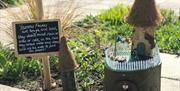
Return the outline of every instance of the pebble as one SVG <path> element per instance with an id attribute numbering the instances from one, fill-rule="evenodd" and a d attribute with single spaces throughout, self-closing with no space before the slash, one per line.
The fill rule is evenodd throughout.
<path id="1" fill-rule="evenodd" d="M 122 62 L 126 61 L 126 58 L 121 56 L 116 56 L 115 59 L 115 61 Z"/>

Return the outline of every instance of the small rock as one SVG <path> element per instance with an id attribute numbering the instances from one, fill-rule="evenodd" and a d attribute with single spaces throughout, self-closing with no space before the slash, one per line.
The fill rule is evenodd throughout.
<path id="1" fill-rule="evenodd" d="M 52 88 L 55 88 L 56 86 L 56 82 L 53 82 L 51 85 Z"/>
<path id="2" fill-rule="evenodd" d="M 126 58 L 121 56 L 116 56 L 115 59 L 115 61 L 122 62 L 126 61 Z"/>

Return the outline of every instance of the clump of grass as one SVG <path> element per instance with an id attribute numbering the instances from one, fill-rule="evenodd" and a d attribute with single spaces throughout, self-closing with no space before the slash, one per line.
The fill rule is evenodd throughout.
<path id="1" fill-rule="evenodd" d="M 171 23 L 175 24 L 178 20 L 178 17 L 173 10 L 167 9 L 161 9 L 161 13 L 163 17 L 163 20 L 162 25 L 169 24 L 173 24 Z"/>
<path id="2" fill-rule="evenodd" d="M 98 16 L 99 19 L 104 22 L 109 22 L 113 25 L 118 25 L 123 23 L 124 21 L 124 17 L 126 16 L 128 12 L 128 8 L 125 6 L 121 4 L 118 5 L 108 10 L 102 11 L 103 12 L 99 15 Z"/>
<path id="3" fill-rule="evenodd" d="M 0 9 L 5 8 L 7 7 L 7 3 L 6 5 L 3 1 L 0 1 Z"/>
<path id="4" fill-rule="evenodd" d="M 18 7 L 14 8 L 10 8 L 6 9 L 6 11 L 7 17 L 1 21 L 0 22 L 0 26 L 1 30 L 0 31 L 7 35 L 10 39 L 8 40 L 8 44 L 11 45 L 13 44 L 13 31 L 11 23 L 15 21 L 19 21 L 34 20 L 38 19 L 38 14 L 37 9 L 36 0 L 26 0 L 23 6 Z M 60 19 L 61 21 L 61 25 L 60 25 L 62 30 L 61 30 L 64 35 L 66 31 L 69 31 L 68 27 L 69 27 L 76 18 L 82 13 L 77 10 L 80 8 L 75 0 L 69 0 L 65 1 L 63 0 L 59 0 L 55 5 L 51 5 L 44 7 L 44 15 L 43 19 Z M 6 38 L 3 39 L 6 40 Z M 54 7 L 49 7 L 52 6 Z"/>
<path id="5" fill-rule="evenodd" d="M 8 5 L 15 6 L 13 5 L 18 6 L 23 4 L 23 0 L 1 0 L 4 2 L 8 4 Z"/>

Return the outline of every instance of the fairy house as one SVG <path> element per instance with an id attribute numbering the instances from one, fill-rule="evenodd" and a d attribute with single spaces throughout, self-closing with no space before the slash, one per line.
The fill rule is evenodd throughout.
<path id="1" fill-rule="evenodd" d="M 152 50 L 155 46 L 154 37 L 155 27 L 159 25 L 161 22 L 162 18 L 160 13 L 156 6 L 155 0 L 135 0 L 135 1 L 129 13 L 126 18 L 127 23 L 128 23 L 134 27 L 132 38 L 132 53 L 138 56 L 145 56 L 152 57 Z"/>

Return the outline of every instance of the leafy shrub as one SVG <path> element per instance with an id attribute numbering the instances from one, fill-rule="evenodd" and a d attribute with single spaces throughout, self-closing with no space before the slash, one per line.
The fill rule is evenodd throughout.
<path id="1" fill-rule="evenodd" d="M 177 16 L 173 10 L 161 9 L 161 13 L 163 17 L 163 20 L 162 25 L 173 23 L 173 24 L 177 22 L 178 21 L 178 17 Z"/>
<path id="2" fill-rule="evenodd" d="M 159 31 L 156 32 L 155 36 L 157 43 L 158 47 L 160 48 L 162 52 L 175 53 L 179 53 L 180 47 L 180 35 L 179 37 L 180 33 L 180 29 L 179 31 L 180 27 L 180 22 L 176 22 L 175 24 L 171 23 L 167 24 L 164 25 L 159 28 Z"/>
<path id="3" fill-rule="evenodd" d="M 161 9 L 161 13 L 163 17 L 163 21 L 161 25 L 161 26 L 158 27 L 157 30 L 160 30 L 156 32 L 155 37 L 157 44 L 160 48 L 162 52 L 171 53 L 178 53 L 179 55 L 180 45 L 179 39 L 180 41 L 179 34 L 180 36 L 179 31 L 180 31 L 179 29 L 180 23 L 178 19 L 178 16 L 173 12 L 175 11 L 165 9 Z M 124 16 L 127 15 L 128 10 L 127 7 L 120 5 L 118 5 L 108 10 L 103 12 L 99 15 L 97 16 L 99 20 L 104 22 L 101 24 L 103 24 L 105 28 L 101 28 L 108 30 L 103 34 L 107 34 L 107 39 L 108 37 L 109 41 L 114 40 L 114 38 L 115 34 L 119 34 L 120 33 L 123 37 L 127 38 L 130 36 L 131 36 L 133 28 L 128 24 L 124 22 Z M 104 32 L 103 30 L 102 32 Z"/>
<path id="4" fill-rule="evenodd" d="M 24 75 L 29 76 L 36 76 L 40 75 L 41 66 L 39 62 L 40 61 L 29 59 L 30 60 L 20 57 L 16 59 L 14 52 L 12 49 L 8 48 L 5 47 L 0 44 L 0 77 L 4 78 L 2 79 L 13 80 L 22 79 Z"/>
<path id="5" fill-rule="evenodd" d="M 104 74 L 103 68 L 104 66 L 102 60 L 104 59 L 101 56 L 100 51 L 97 49 L 91 49 L 88 47 L 89 43 L 90 42 L 86 41 L 82 43 L 77 40 L 73 40 L 72 42 L 72 40 L 68 42 L 68 44 L 72 50 L 76 58 L 76 59 L 80 65 L 80 67 L 76 72 L 76 76 L 78 84 L 78 88 L 82 90 L 85 89 L 91 85 L 97 84 L 97 81 L 102 82 L 103 76 L 103 72 Z M 87 35 L 86 34 L 82 34 L 82 37 L 83 35 L 85 39 Z M 93 38 L 92 40 L 94 40 Z"/>
<path id="6" fill-rule="evenodd" d="M 118 33 L 119 34 L 125 38 L 129 38 L 131 36 L 133 28 L 131 27 L 133 26 L 128 25 L 130 24 L 124 23 L 120 26 L 111 26 L 109 27 L 109 31 L 107 32 L 108 36 L 109 41 L 110 40 L 115 39 L 115 37 Z"/>
<path id="7" fill-rule="evenodd" d="M 180 21 L 178 20 L 178 16 L 176 15 L 174 11 L 165 9 L 161 9 L 161 13 L 163 17 L 164 18 L 162 23 L 157 30 L 158 30 L 155 35 L 155 37 L 157 44 L 159 47 L 161 52 L 171 53 L 175 53 L 180 54 L 179 49 L 180 51 L 180 35 L 179 37 L 180 33 Z"/>
<path id="8" fill-rule="evenodd" d="M 127 14 L 128 12 L 128 8 L 125 6 L 121 4 L 118 5 L 108 10 L 106 10 L 100 13 L 100 15 L 96 16 L 103 22 L 109 22 L 113 25 L 118 25 L 123 23 L 124 22 L 124 18 Z"/>
<path id="9" fill-rule="evenodd" d="M 59 65 L 59 60 L 57 56 L 50 56 L 49 60 L 50 64 L 50 69 L 55 72 L 59 72 L 59 67 L 58 63 Z"/>

